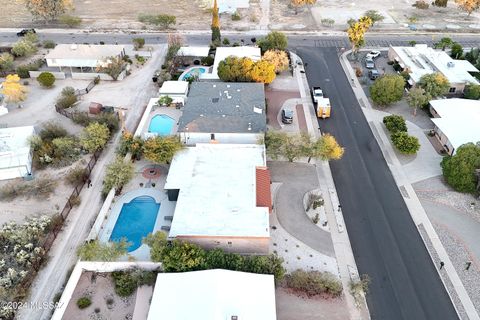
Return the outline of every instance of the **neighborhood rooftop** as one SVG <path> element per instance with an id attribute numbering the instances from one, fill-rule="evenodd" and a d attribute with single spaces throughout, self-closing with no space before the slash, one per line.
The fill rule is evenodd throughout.
<path id="1" fill-rule="evenodd" d="M 187 132 L 245 133 L 257 133 L 266 131 L 266 121 L 265 102 L 264 85 L 259 83 L 237 83 L 215 82 L 194 82 L 191 86 L 187 101 L 182 115 L 179 121 L 178 132 Z"/>
<path id="2" fill-rule="evenodd" d="M 454 60 L 445 51 L 439 51 L 422 44 L 411 47 L 391 47 L 402 61 L 407 65 L 401 66 L 410 70 L 410 75 L 414 82 L 418 82 L 423 75 L 436 72 L 440 72 L 448 79 L 450 83 L 473 83 L 478 84 L 477 79 L 468 72 L 480 72 L 471 63 L 465 60 Z"/>
<path id="3" fill-rule="evenodd" d="M 178 56 L 202 57 L 207 57 L 209 54 L 210 47 L 206 46 L 187 46 L 183 47 L 180 47 L 180 48 L 177 53 Z"/>
<path id="4" fill-rule="evenodd" d="M 59 59 L 66 60 L 71 59 L 76 60 L 80 59 L 91 60 L 102 60 L 109 57 L 113 56 L 117 56 L 121 55 L 124 51 L 125 45 L 96 45 L 74 44 L 58 44 L 55 48 L 50 51 L 45 57 L 47 59 Z"/>
<path id="5" fill-rule="evenodd" d="M 448 139 L 455 150 L 463 144 L 471 142 L 475 143 L 480 141 L 480 101 L 476 100 L 454 98 L 452 99 L 443 99 L 430 101 L 430 105 L 433 107 L 440 117 L 441 118 L 432 118 L 432 120 L 438 129 L 449 138 Z"/>
<path id="6" fill-rule="evenodd" d="M 4 128 L 0 129 L 0 180 L 6 179 L 10 179 L 24 176 L 31 172 L 31 150 L 29 142 L 29 138 L 34 134 L 34 126 L 24 126 L 20 127 Z"/>
<path id="7" fill-rule="evenodd" d="M 273 275 L 257 274 L 226 270 L 215 269 L 210 270 L 176 273 L 158 273 L 155 287 L 148 315 L 148 320 L 164 319 L 175 320 L 195 319 L 200 320 L 229 320 L 236 319 L 241 320 L 245 319 L 252 320 L 276 320 L 274 279 Z"/>
<path id="8" fill-rule="evenodd" d="M 180 189 L 169 237 L 186 236 L 229 236 L 252 237 L 269 237 L 269 207 L 257 207 L 256 190 L 256 167 L 262 167 L 266 166 L 265 149 L 264 145 L 244 144 L 197 144 L 196 147 L 188 147 L 179 152 L 174 156 L 165 185 L 165 190 Z"/>

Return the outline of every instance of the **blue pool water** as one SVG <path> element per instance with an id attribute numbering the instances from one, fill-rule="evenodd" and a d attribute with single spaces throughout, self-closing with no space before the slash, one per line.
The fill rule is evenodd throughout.
<path id="1" fill-rule="evenodd" d="M 140 247 L 142 243 L 142 238 L 146 236 L 153 231 L 154 227 L 160 207 L 160 204 L 155 202 L 155 199 L 149 196 L 142 196 L 134 198 L 130 203 L 124 203 L 114 228 L 110 237 L 110 241 L 119 241 L 123 238 L 132 244 L 128 247 L 128 252 L 132 252 Z"/>
<path id="2" fill-rule="evenodd" d="M 179 80 L 183 81 L 192 76 L 199 76 L 207 71 L 207 68 L 205 67 L 193 67 L 187 72 L 182 74 L 179 78 Z"/>
<path id="3" fill-rule="evenodd" d="M 166 135 L 170 135 L 172 131 L 172 130 L 175 120 L 163 114 L 159 114 L 161 115 L 155 115 L 151 120 L 149 125 L 148 132 L 155 133 L 165 136 Z"/>

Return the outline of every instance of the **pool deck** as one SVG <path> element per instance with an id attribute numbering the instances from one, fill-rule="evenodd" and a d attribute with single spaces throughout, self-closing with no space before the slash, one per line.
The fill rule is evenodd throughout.
<path id="1" fill-rule="evenodd" d="M 160 207 L 154 227 L 152 232 L 161 231 L 162 226 L 171 226 L 171 221 L 165 219 L 166 216 L 172 216 L 174 211 L 176 202 L 172 202 L 168 200 L 167 195 L 163 189 L 158 189 L 146 187 L 143 187 L 138 189 L 133 190 L 126 193 L 116 200 L 103 226 L 103 228 L 99 236 L 99 241 L 106 244 L 109 240 L 112 232 L 118 219 L 124 203 L 127 203 L 140 196 L 150 196 L 155 199 L 155 202 L 160 203 Z M 139 248 L 129 253 L 119 260 L 128 260 L 128 256 L 131 256 L 140 261 L 150 261 L 150 256 L 149 247 L 143 243 Z"/>
<path id="2" fill-rule="evenodd" d="M 176 134 L 178 127 L 179 119 L 182 114 L 182 113 L 181 109 L 177 109 L 172 107 L 166 107 L 154 106 L 152 110 L 149 115 L 148 119 L 142 133 L 143 138 L 145 139 L 156 135 L 156 134 L 148 132 L 149 126 L 151 121 L 154 116 L 159 115 L 165 115 L 173 119 L 174 123 L 172 128 L 171 135 L 172 135 Z"/>
<path id="3" fill-rule="evenodd" d="M 200 68 L 205 70 L 205 72 L 200 72 L 198 73 L 199 79 L 202 79 L 202 75 L 204 74 L 208 74 L 212 72 L 212 68 L 214 68 L 210 66 L 194 65 L 195 66 L 190 66 L 185 69 L 179 77 L 179 81 L 186 81 L 185 78 L 185 76 L 193 70 L 197 69 L 201 69 Z"/>

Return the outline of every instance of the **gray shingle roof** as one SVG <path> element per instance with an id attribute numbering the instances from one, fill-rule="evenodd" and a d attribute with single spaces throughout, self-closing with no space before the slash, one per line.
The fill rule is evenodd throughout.
<path id="1" fill-rule="evenodd" d="M 221 133 L 257 133 L 266 131 L 266 115 L 265 104 L 264 85 L 260 83 L 238 83 L 216 82 L 193 82 L 190 88 L 187 102 L 184 108 L 182 116 L 180 117 L 178 131 L 183 132 L 187 131 L 192 132 Z"/>

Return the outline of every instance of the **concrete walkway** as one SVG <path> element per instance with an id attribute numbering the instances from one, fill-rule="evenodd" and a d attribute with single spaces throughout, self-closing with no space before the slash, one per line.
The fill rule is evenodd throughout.
<path id="1" fill-rule="evenodd" d="M 260 0 L 260 3 L 262 15 L 260 19 L 260 21 L 258 25 L 259 29 L 262 30 L 268 31 L 269 30 L 270 18 L 270 5 L 271 1 L 269 0 Z"/>
<path id="2" fill-rule="evenodd" d="M 442 276 L 447 273 L 449 279 L 453 286 L 455 292 L 451 292 L 447 289 L 451 297 L 454 293 L 460 299 L 462 306 L 455 306 L 457 310 L 462 307 L 470 320 L 480 320 L 480 318 L 459 276 L 428 217 L 413 188 L 410 181 L 391 144 L 381 125 L 372 115 L 372 113 L 367 110 L 372 108 L 358 80 L 355 76 L 355 73 L 347 58 L 348 51 L 343 53 L 340 59 L 342 65 L 347 76 L 353 80 L 352 88 L 358 100 L 363 102 L 364 108 L 362 108 L 371 128 L 386 159 L 393 176 L 404 197 L 405 202 L 408 208 L 413 220 L 417 227 L 423 226 L 428 237 L 441 261 L 444 261 L 444 272 L 439 272 L 445 285 L 445 280 Z"/>

